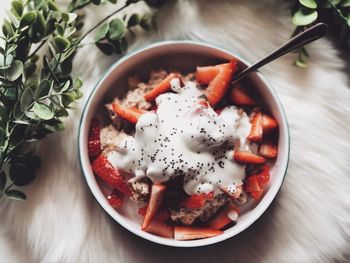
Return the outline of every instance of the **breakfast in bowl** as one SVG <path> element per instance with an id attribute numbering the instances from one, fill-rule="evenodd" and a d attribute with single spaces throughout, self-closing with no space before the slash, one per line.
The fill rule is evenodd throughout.
<path id="1" fill-rule="evenodd" d="M 180 240 L 190 240 L 207 238 L 219 235 L 235 224 L 240 215 L 241 208 L 252 202 L 258 205 L 270 183 L 270 169 L 274 164 L 277 157 L 278 123 L 268 110 L 260 97 L 245 86 L 231 83 L 232 78 L 237 70 L 237 60 L 234 59 L 221 64 L 209 66 L 198 66 L 195 72 L 186 74 L 173 70 L 153 70 L 147 81 L 142 82 L 137 75 L 129 77 L 128 90 L 116 98 L 111 97 L 105 108 L 109 123 L 101 125 L 97 118 L 92 119 L 87 141 L 87 146 L 93 174 L 107 186 L 105 195 L 110 205 L 117 210 L 121 208 L 126 199 L 132 200 L 142 222 L 141 229 L 146 232 L 166 238 Z"/>

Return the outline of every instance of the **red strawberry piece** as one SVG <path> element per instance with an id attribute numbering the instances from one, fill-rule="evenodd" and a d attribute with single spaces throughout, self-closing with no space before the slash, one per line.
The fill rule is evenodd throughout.
<path id="1" fill-rule="evenodd" d="M 144 230 L 145 231 L 162 237 L 169 238 L 174 238 L 174 226 L 168 224 L 163 221 L 157 220 L 152 220 Z"/>
<path id="2" fill-rule="evenodd" d="M 260 191 L 262 190 L 259 184 L 259 183 L 258 179 L 256 175 L 251 175 L 253 176 L 249 176 L 246 181 L 245 188 L 246 192 L 250 193 L 251 192 Z"/>
<path id="3" fill-rule="evenodd" d="M 243 151 L 235 151 L 234 154 L 234 158 L 236 161 L 237 162 L 241 164 L 261 164 L 265 162 L 266 160 L 266 159 L 260 156 L 249 152 Z"/>
<path id="4" fill-rule="evenodd" d="M 162 209 L 160 209 L 156 214 L 155 213 L 154 220 L 165 221 L 169 219 L 170 218 L 170 214 L 168 210 L 164 208 Z M 138 209 L 138 214 L 144 217 L 146 214 L 147 210 L 147 206 Z"/>
<path id="5" fill-rule="evenodd" d="M 259 154 L 262 156 L 266 158 L 276 158 L 278 150 L 277 149 L 277 145 L 271 142 L 264 142 L 260 145 Z"/>
<path id="6" fill-rule="evenodd" d="M 158 211 L 162 203 L 164 194 L 166 190 L 166 186 L 165 185 L 157 184 L 153 184 L 151 189 L 151 193 L 144 219 L 142 226 L 142 230 L 145 230 Z"/>
<path id="7" fill-rule="evenodd" d="M 139 109 L 135 107 L 125 108 L 121 106 L 118 102 L 113 102 L 112 106 L 114 113 L 123 119 L 128 121 L 133 124 L 136 124 L 139 118 L 142 114 L 146 112 L 146 111 Z"/>
<path id="8" fill-rule="evenodd" d="M 209 84 L 207 88 L 205 89 L 204 94 L 207 98 L 211 106 L 215 106 L 222 98 L 225 94 L 228 88 L 233 74 L 236 69 L 237 63 L 236 61 L 231 61 L 231 62 L 219 65 L 219 71 L 217 75 L 215 77 Z"/>
<path id="9" fill-rule="evenodd" d="M 177 240 L 190 240 L 197 239 L 208 238 L 219 235 L 223 233 L 223 231 L 218 230 L 209 228 L 182 226 L 175 226 L 174 233 L 174 238 Z"/>
<path id="10" fill-rule="evenodd" d="M 265 134 L 269 133 L 274 130 L 274 129 L 278 127 L 278 123 L 277 122 L 271 115 L 264 113 L 262 113 L 262 125 L 263 133 Z"/>
<path id="11" fill-rule="evenodd" d="M 92 169 L 95 174 L 105 182 L 109 185 L 123 193 L 128 196 L 132 196 L 131 192 L 119 170 L 115 169 L 112 165 L 104 155 L 101 155 L 97 158 L 96 158 L 92 164 Z"/>
<path id="12" fill-rule="evenodd" d="M 206 201 L 211 200 L 215 197 L 214 196 L 213 192 L 211 192 L 207 194 L 197 194 L 189 196 L 184 200 L 181 202 L 181 206 L 186 208 L 193 209 L 199 208 L 203 207 L 206 202 Z"/>
<path id="13" fill-rule="evenodd" d="M 238 197 L 241 195 L 242 191 L 242 186 L 240 185 L 241 186 L 237 186 L 234 192 L 230 192 L 226 187 L 221 187 L 221 190 L 229 196 L 234 199 L 240 198 Z"/>
<path id="14" fill-rule="evenodd" d="M 220 230 L 228 226 L 233 223 L 233 221 L 228 215 L 229 212 L 238 214 L 238 208 L 231 204 L 229 204 L 218 212 L 215 216 L 206 223 L 207 226 L 213 229 L 218 229 Z"/>
<path id="15" fill-rule="evenodd" d="M 219 66 L 217 65 L 218 66 L 213 66 L 197 67 L 196 72 L 196 80 L 199 84 L 206 85 L 208 84 L 216 77 L 220 70 Z"/>
<path id="16" fill-rule="evenodd" d="M 260 172 L 260 173 L 256 175 L 258 180 L 259 186 L 264 189 L 269 182 L 270 178 L 270 175 L 268 171 L 264 171 Z"/>
<path id="17" fill-rule="evenodd" d="M 252 106 L 256 105 L 256 103 L 254 99 L 252 99 L 244 89 L 243 87 L 238 84 L 235 84 L 230 94 L 230 98 L 233 104 L 234 103 L 235 105 L 246 106 Z"/>
<path id="18" fill-rule="evenodd" d="M 115 208 L 118 208 L 122 206 L 124 197 L 124 194 L 116 189 L 113 189 L 112 193 L 106 197 L 110 205 Z"/>
<path id="19" fill-rule="evenodd" d="M 95 118 L 91 121 L 90 128 L 88 138 L 88 154 L 90 159 L 94 159 L 96 157 L 101 154 L 100 132 L 99 122 L 98 119 L 95 119 Z"/>
<path id="20" fill-rule="evenodd" d="M 255 191 L 250 193 L 250 195 L 255 201 L 259 201 L 262 196 L 262 195 L 264 191 L 262 190 L 258 191 Z"/>
<path id="21" fill-rule="evenodd" d="M 144 96 L 145 100 L 150 102 L 155 100 L 159 95 L 167 92 L 171 90 L 171 83 L 170 85 L 171 80 L 175 78 L 179 78 L 179 75 L 174 73 L 171 73 L 154 88 L 150 91 L 145 94 Z"/>
<path id="22" fill-rule="evenodd" d="M 248 139 L 252 142 L 260 142 L 262 139 L 263 134 L 262 123 L 262 115 L 260 111 L 254 111 L 252 114 L 251 118 L 251 122 L 252 126 L 251 127 L 250 134 L 248 135 Z"/>

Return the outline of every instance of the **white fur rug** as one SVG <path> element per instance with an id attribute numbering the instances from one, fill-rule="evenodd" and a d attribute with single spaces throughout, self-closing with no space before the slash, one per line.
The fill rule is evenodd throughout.
<path id="1" fill-rule="evenodd" d="M 67 122 L 67 128 L 63 133 L 51 136 L 42 143 L 40 149 L 44 164 L 35 182 L 25 190 L 29 197 L 27 202 L 2 204 L 0 231 L 0 262 L 214 262 L 349 262 L 350 237 L 350 104 L 349 71 L 339 53 L 327 39 L 309 46 L 311 57 L 308 69 L 299 69 L 292 65 L 293 55 L 287 56 L 265 67 L 262 71 L 272 83 L 280 97 L 285 108 L 291 131 L 291 154 L 289 170 L 282 188 L 275 202 L 255 224 L 243 233 L 225 242 L 207 247 L 186 249 L 163 247 L 141 239 L 124 229 L 108 217 L 98 205 L 89 192 L 80 171 L 77 153 L 77 133 L 78 121 L 84 101 L 101 73 L 118 58 L 108 58 L 91 46 L 80 51 L 75 64 L 75 73 L 83 76 L 85 96 Z M 252 63 L 287 40 L 292 32 L 289 10 L 282 1 L 209 1 L 172 1 L 159 15 L 159 32 L 138 37 L 134 48 L 149 42 L 166 39 L 192 39 L 216 44 L 238 53 Z M 100 8 L 88 14 L 88 24 L 92 24 L 105 14 L 108 8 Z"/>

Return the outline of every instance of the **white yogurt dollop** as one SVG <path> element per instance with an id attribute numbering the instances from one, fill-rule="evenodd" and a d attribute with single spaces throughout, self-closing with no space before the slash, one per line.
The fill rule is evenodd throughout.
<path id="1" fill-rule="evenodd" d="M 219 115 L 211 108 L 199 104 L 199 97 L 203 92 L 197 87 L 195 82 L 188 81 L 181 88 L 179 79 L 174 79 L 171 83 L 173 91 L 178 93 L 166 93 L 156 98 L 157 111 L 151 111 L 141 116 L 136 125 L 136 132 L 134 138 L 125 140 L 121 143 L 119 152 L 110 152 L 108 156 L 109 161 L 117 168 L 133 173 L 137 177 L 148 177 L 155 183 L 163 183 L 176 176 L 184 175 L 184 189 L 188 195 L 211 192 L 218 193 L 221 187 L 233 189 L 242 184 L 245 174 L 244 166 L 237 164 L 233 158 L 234 149 L 249 150 L 249 143 L 246 139 L 250 131 L 251 126 L 248 116 L 242 111 L 233 106 L 226 107 Z"/>

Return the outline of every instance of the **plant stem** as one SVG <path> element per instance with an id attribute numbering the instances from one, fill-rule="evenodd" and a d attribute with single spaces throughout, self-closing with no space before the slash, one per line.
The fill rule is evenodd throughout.
<path id="1" fill-rule="evenodd" d="M 117 13 L 121 11 L 130 5 L 132 3 L 128 3 L 126 4 L 120 8 L 116 10 L 97 23 L 96 25 L 91 28 L 78 40 L 77 45 L 90 33 L 98 27 L 104 22 Z"/>
<path id="2" fill-rule="evenodd" d="M 42 46 L 47 42 L 48 38 L 44 40 L 43 40 L 39 46 L 32 52 L 33 53 L 29 55 L 26 60 L 27 60 L 33 57 Z"/>

